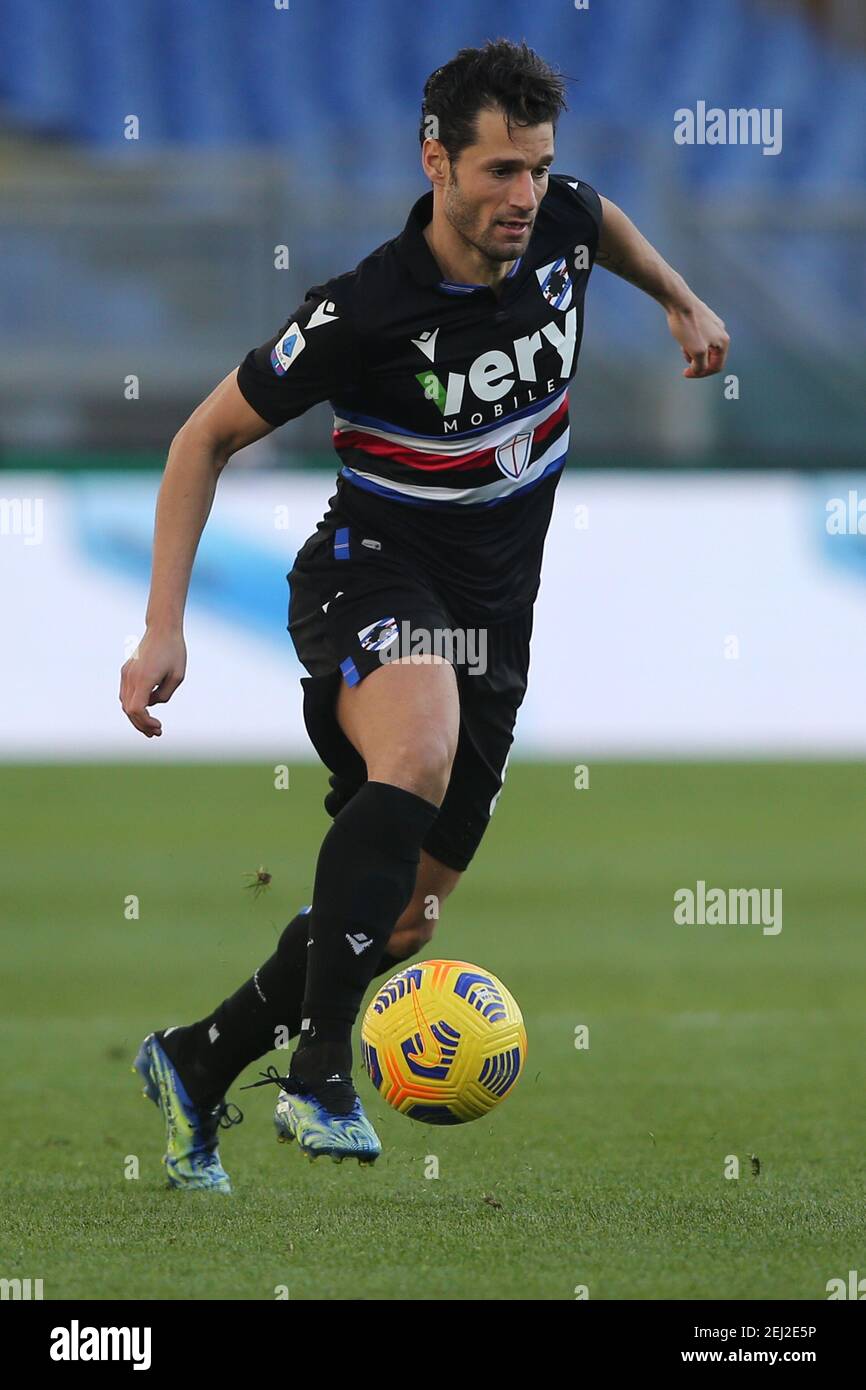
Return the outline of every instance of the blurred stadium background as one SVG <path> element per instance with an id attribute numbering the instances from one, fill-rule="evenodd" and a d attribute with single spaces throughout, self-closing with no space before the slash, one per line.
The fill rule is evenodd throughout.
<path id="1" fill-rule="evenodd" d="M 863 758 L 866 753 L 866 533 L 863 444 L 866 419 L 866 20 L 860 0 L 590 0 L 442 0 L 421 9 L 391 0 L 291 0 L 290 8 L 228 0 L 0 0 L 0 854 L 8 1092 L 0 1166 L 0 1276 L 45 1277 L 46 1298 L 270 1298 L 283 1282 L 304 1298 L 566 1298 L 585 1282 L 594 1298 L 823 1298 L 826 1280 L 863 1266 Z M 186 627 L 190 669 L 155 742 L 136 734 L 118 707 L 119 668 L 143 632 L 155 499 L 169 440 L 195 405 L 318 284 L 399 231 L 421 191 L 417 121 L 423 79 L 461 47 L 499 36 L 526 40 L 573 79 L 554 164 L 620 203 L 731 327 L 736 384 L 682 381 L 680 356 L 655 305 L 599 269 L 590 283 L 582 361 L 571 393 L 573 445 L 548 542 L 528 693 L 497 818 L 431 949 L 487 964 L 516 991 L 530 1028 L 528 1076 L 490 1125 L 436 1133 L 443 1182 L 418 1180 L 432 1138 L 363 1094 L 387 1147 L 375 1187 L 352 1174 L 298 1171 L 273 1152 L 267 1095 L 245 1092 L 251 1122 L 225 1144 L 238 1205 L 171 1207 L 183 1263 L 167 1259 L 156 1118 L 132 1093 L 128 1065 L 145 1030 L 200 1016 L 271 952 L 280 929 L 310 895 L 317 848 L 328 824 L 300 715 L 298 668 L 286 630 L 286 572 L 331 495 L 335 466 L 326 404 L 236 457 L 222 478 L 194 571 Z M 675 926 L 671 894 L 694 882 L 784 888 L 784 931 Z M 783 109 L 783 149 L 676 146 L 673 112 L 697 104 Z M 761 1180 L 722 1181 L 726 1154 L 760 1155 Z M 274 872 L 273 891 L 254 904 L 242 885 L 260 863 Z M 274 766 L 291 763 L 291 794 L 274 801 Z M 141 1183 L 124 1182 L 128 1155 L 141 1155 Z M 574 1028 L 589 1025 L 592 1049 L 575 1051 Z M 591 791 L 575 790 L 576 765 L 589 765 Z"/>
<path id="2" fill-rule="evenodd" d="M 580 11 L 568 2 L 439 3 L 422 24 L 390 0 L 293 0 L 288 10 L 228 1 L 3 0 L 0 4 L 0 453 L 4 561 L 15 611 L 4 615 L 9 649 L 22 654 L 5 689 L 0 754 L 21 757 L 99 754 L 157 757 L 304 750 L 297 709 L 294 655 L 285 632 L 285 571 L 324 507 L 334 469 L 327 404 L 237 457 L 223 480 L 198 560 L 189 607 L 190 673 L 158 750 L 125 725 L 115 700 L 116 672 L 143 624 L 155 490 L 171 435 L 218 380 L 282 322 L 310 285 L 347 268 L 400 228 L 425 183 L 418 167 L 418 103 L 424 77 L 458 48 L 500 33 L 526 39 L 574 80 L 554 167 L 576 174 L 622 205 L 731 327 L 736 385 L 683 383 L 677 351 L 654 304 L 601 270 L 591 281 L 582 362 L 572 394 L 573 447 L 549 544 L 531 690 L 520 725 L 524 753 L 866 751 L 863 653 L 850 636 L 862 623 L 866 593 L 863 536 L 827 534 L 826 502 L 857 487 L 866 421 L 866 21 L 858 4 L 617 0 Z M 675 109 L 708 105 L 783 109 L 783 152 L 769 157 L 756 146 L 681 147 L 672 140 Z M 46 680 L 55 660 L 77 671 L 80 709 L 74 730 L 53 718 Z M 288 248 L 288 268 L 274 268 L 277 246 Z M 38 615 L 53 614 L 50 644 Z"/>

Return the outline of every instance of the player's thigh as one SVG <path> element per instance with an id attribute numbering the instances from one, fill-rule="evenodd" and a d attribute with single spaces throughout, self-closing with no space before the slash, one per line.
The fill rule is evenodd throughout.
<path id="1" fill-rule="evenodd" d="M 366 763 L 368 780 L 392 783 L 440 805 L 447 788 L 459 736 L 460 702 L 455 671 L 448 661 L 433 655 L 421 655 L 382 664 L 354 686 L 344 682 L 338 692 L 336 713 L 340 727 Z"/>

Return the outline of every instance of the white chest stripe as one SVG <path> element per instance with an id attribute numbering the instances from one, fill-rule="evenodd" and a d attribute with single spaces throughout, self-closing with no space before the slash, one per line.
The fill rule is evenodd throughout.
<path id="1" fill-rule="evenodd" d="M 480 487 L 468 488 L 425 487 L 410 483 L 384 479 L 378 475 L 347 467 L 346 472 L 351 476 L 356 476 L 395 493 L 428 501 L 445 501 L 457 504 L 472 504 L 506 497 L 521 490 L 540 476 L 548 465 L 567 451 L 571 431 L 567 428 L 518 478 L 504 478 Z"/>

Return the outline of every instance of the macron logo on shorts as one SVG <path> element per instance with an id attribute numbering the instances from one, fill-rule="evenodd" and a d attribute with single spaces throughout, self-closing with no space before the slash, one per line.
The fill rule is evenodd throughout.
<path id="1" fill-rule="evenodd" d="M 372 944 L 372 939 L 368 937 L 363 933 L 358 933 L 351 935 L 347 933 L 344 937 L 349 943 L 356 955 L 359 955 Z"/>

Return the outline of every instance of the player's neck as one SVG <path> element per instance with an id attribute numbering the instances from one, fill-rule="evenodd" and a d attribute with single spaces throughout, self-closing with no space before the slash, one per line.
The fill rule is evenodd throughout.
<path id="1" fill-rule="evenodd" d="M 493 263 L 461 238 L 444 216 L 438 220 L 434 211 L 434 217 L 423 230 L 423 234 L 445 280 L 455 284 L 486 284 L 498 295 L 501 293 L 504 282 L 515 261 Z"/>

